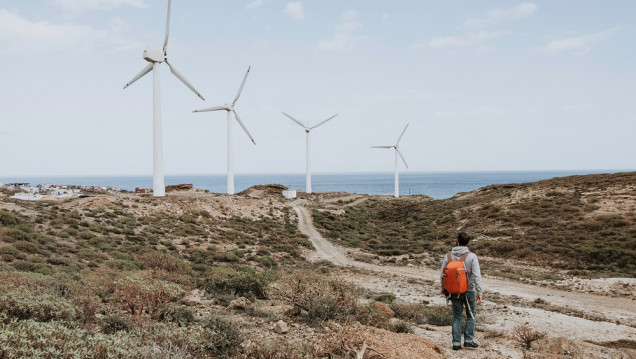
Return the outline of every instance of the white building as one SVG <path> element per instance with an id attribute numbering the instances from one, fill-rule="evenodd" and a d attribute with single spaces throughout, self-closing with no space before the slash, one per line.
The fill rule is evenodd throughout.
<path id="1" fill-rule="evenodd" d="M 13 197 L 12 198 L 23 200 L 38 201 L 42 199 L 42 194 L 21 192 L 22 193 L 15 193 Z"/>
<path id="2" fill-rule="evenodd" d="M 285 198 L 291 199 L 296 198 L 296 190 L 291 190 L 287 189 L 289 190 L 283 190 L 282 193 Z"/>

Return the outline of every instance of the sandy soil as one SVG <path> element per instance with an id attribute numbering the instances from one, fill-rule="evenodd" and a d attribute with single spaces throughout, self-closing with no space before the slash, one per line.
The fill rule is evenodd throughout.
<path id="1" fill-rule="evenodd" d="M 526 325 L 535 330 L 546 332 L 549 338 L 567 336 L 570 340 L 565 339 L 559 342 L 565 352 L 580 344 L 586 348 L 588 354 L 594 357 L 636 357 L 636 349 L 615 349 L 589 344 L 583 341 L 609 342 L 624 340 L 636 342 L 636 300 L 633 292 L 618 296 L 605 296 L 588 293 L 566 291 L 486 277 L 483 281 L 485 290 L 484 303 L 479 307 L 477 341 L 482 344 L 479 350 L 450 351 L 450 327 L 439 327 L 427 326 L 417 329 L 415 333 L 433 341 L 446 349 L 445 355 L 450 358 L 523 358 L 531 354 L 509 337 L 517 325 Z M 310 211 L 302 205 L 307 203 L 299 199 L 292 204 L 298 216 L 298 224 L 300 231 L 308 236 L 316 250 L 307 254 L 308 261 L 327 260 L 340 268 L 335 273 L 373 292 L 391 292 L 400 300 L 412 303 L 426 302 L 434 304 L 444 304 L 445 300 L 439 293 L 439 272 L 428 268 L 414 267 L 385 266 L 354 261 L 346 256 L 346 250 L 333 244 L 321 236 L 313 225 Z M 552 310 L 530 307 L 525 304 L 539 299 Z M 589 281 L 600 286 L 611 285 L 616 279 Z M 568 315 L 572 311 L 587 314 L 594 320 Z"/>

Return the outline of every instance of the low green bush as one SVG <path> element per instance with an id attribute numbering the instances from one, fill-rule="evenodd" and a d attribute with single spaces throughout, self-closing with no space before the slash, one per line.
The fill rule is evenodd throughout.
<path id="1" fill-rule="evenodd" d="M 67 300 L 50 294 L 39 294 L 31 292 L 12 290 L 0 294 L 0 313 L 3 313 L 6 319 L 11 320 L 27 320 L 31 319 L 37 321 L 44 322 L 56 320 L 71 320 L 77 318 L 77 313 L 73 304 Z"/>
<path id="2" fill-rule="evenodd" d="M 308 312 L 308 319 L 312 321 L 337 320 L 344 320 L 356 314 L 358 308 L 357 303 L 357 298 L 360 293 L 359 288 L 343 280 L 329 276 L 310 271 L 300 271 L 283 276 L 271 288 L 272 294 Z"/>
<path id="3" fill-rule="evenodd" d="M 272 278 L 272 273 L 268 272 L 263 273 L 259 273 L 250 268 L 242 268 L 236 269 L 228 267 L 221 267 L 217 268 L 213 268 L 208 274 L 200 287 L 214 296 L 223 295 L 243 296 L 251 299 L 256 298 L 263 299 L 267 298 L 266 287 L 270 282 Z"/>

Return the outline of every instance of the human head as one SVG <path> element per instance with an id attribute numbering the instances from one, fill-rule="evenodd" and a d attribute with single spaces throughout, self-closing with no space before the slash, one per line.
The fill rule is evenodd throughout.
<path id="1" fill-rule="evenodd" d="M 463 232 L 462 232 L 458 234 L 457 239 L 458 244 L 462 246 L 466 246 L 470 240 L 471 238 L 467 233 Z"/>

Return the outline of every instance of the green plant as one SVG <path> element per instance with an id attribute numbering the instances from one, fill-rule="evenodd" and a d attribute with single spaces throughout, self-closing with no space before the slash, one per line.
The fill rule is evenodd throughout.
<path id="1" fill-rule="evenodd" d="M 209 293 L 215 296 L 223 295 L 242 296 L 250 298 L 256 298 L 263 299 L 267 297 L 266 288 L 272 278 L 272 274 L 269 272 L 259 273 L 249 268 L 240 268 L 236 269 L 228 267 L 218 267 L 211 270 L 200 287 Z"/>
<path id="2" fill-rule="evenodd" d="M 355 286 L 343 280 L 309 271 L 298 271 L 281 277 L 271 289 L 273 294 L 308 312 L 308 319 L 314 321 L 319 321 L 335 319 L 343 320 L 355 314 L 357 309 L 357 298 L 361 291 Z"/>
<path id="3" fill-rule="evenodd" d="M 102 318 L 99 323 L 103 333 L 106 334 L 112 334 L 120 331 L 127 332 L 131 328 L 132 324 L 128 318 L 119 314 L 111 314 Z"/>
<path id="4" fill-rule="evenodd" d="M 160 320 L 174 323 L 180 326 L 187 326 L 193 322 L 195 318 L 195 312 L 192 308 L 183 306 L 170 303 L 163 306 L 160 310 L 158 318 Z"/>
<path id="5" fill-rule="evenodd" d="M 39 294 L 18 290 L 18 289 L 0 293 L 0 313 L 4 314 L 6 320 L 26 320 L 30 319 L 43 322 L 55 320 L 71 320 L 77 318 L 77 313 L 72 303 L 65 299 L 51 294 Z"/>

